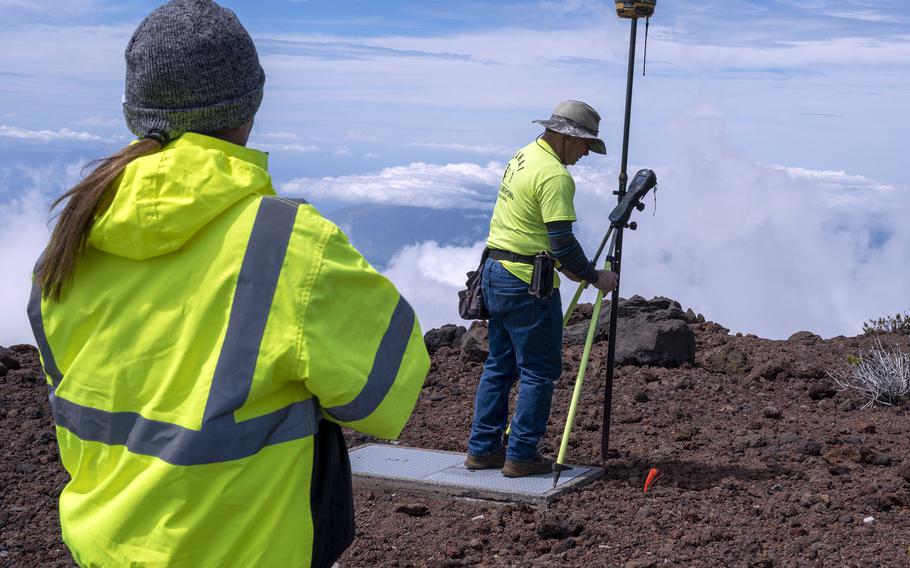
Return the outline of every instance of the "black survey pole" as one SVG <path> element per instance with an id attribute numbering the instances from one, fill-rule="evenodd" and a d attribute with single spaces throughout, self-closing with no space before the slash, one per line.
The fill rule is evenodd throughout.
<path id="1" fill-rule="evenodd" d="M 605 384 L 602 426 L 601 455 L 605 465 L 608 456 L 615 355 L 619 296 L 619 283 L 622 281 L 618 279 L 617 286 L 612 292 L 608 342 L 607 372 Z M 621 202 L 626 193 L 628 179 L 627 175 L 628 153 L 634 70 L 637 27 L 638 18 L 631 18 L 630 42 L 625 107 L 621 168 L 619 176 L 618 202 Z M 612 270 L 620 277 L 623 234 L 624 227 L 620 225 L 615 228 L 617 232 Z"/>

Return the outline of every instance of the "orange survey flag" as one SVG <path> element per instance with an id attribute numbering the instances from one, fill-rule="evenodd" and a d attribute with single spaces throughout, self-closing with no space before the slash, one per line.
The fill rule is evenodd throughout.
<path id="1" fill-rule="evenodd" d="M 659 479 L 662 475 L 659 469 L 655 468 L 651 468 L 647 477 L 644 484 L 643 492 L 647 492 L 651 485 Z"/>

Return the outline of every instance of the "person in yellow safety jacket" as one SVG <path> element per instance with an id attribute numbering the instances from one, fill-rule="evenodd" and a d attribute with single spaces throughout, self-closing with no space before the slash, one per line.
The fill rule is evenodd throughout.
<path id="1" fill-rule="evenodd" d="M 80 566 L 276 567 L 332 565 L 352 541 L 354 534 L 350 467 L 340 425 L 382 438 L 397 438 L 411 413 L 430 364 L 415 314 L 396 288 L 365 261 L 340 230 L 308 204 L 276 196 L 267 169 L 267 154 L 245 147 L 265 80 L 251 39 L 233 13 L 208 0 L 174 0 L 152 12 L 138 27 L 127 48 L 126 120 L 139 140 L 101 163 L 88 177 L 61 197 L 66 204 L 37 269 L 28 311 L 47 377 L 62 462 L 71 477 L 59 497 L 63 539 Z"/>

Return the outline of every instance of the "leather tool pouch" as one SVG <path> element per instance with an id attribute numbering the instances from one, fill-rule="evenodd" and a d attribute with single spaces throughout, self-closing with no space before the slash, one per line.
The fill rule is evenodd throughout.
<path id="1" fill-rule="evenodd" d="M 546 251 L 541 251 L 534 256 L 533 268 L 530 286 L 529 287 L 529 293 L 536 298 L 543 299 L 548 298 L 553 291 L 553 287 L 555 264 L 554 258 Z"/>
<path id="2" fill-rule="evenodd" d="M 489 314 L 484 301 L 482 286 L 482 278 L 484 265 L 489 253 L 489 249 L 484 249 L 479 266 L 476 270 L 467 273 L 467 280 L 465 284 L 465 289 L 458 292 L 459 298 L 459 314 L 463 319 L 470 320 L 485 320 L 489 319 Z"/>

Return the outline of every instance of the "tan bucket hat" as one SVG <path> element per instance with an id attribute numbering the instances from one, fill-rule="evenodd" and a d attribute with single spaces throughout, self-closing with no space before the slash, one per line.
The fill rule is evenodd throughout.
<path id="1" fill-rule="evenodd" d="M 550 130 L 571 136 L 590 140 L 590 150 L 600 154 L 607 154 L 604 142 L 598 137 L 600 116 L 594 108 L 584 102 L 572 100 L 560 102 L 549 119 L 531 121 L 542 125 Z"/>

